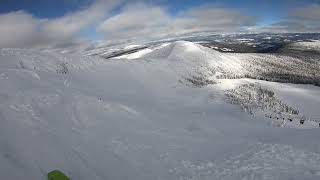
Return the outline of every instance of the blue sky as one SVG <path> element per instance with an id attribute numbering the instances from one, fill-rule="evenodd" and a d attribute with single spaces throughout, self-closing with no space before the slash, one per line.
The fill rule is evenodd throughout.
<path id="1" fill-rule="evenodd" d="M 34 0 L 1 0 L 0 13 L 6 13 L 11 11 L 24 10 L 32 14 L 37 17 L 44 18 L 52 18 L 62 16 L 66 13 L 74 11 L 83 8 L 89 4 L 90 2 L 87 0 Z"/>
<path id="2" fill-rule="evenodd" d="M 315 4 L 320 2 L 320 1 L 316 0 L 165 0 L 155 1 L 149 0 L 145 2 L 152 3 L 156 3 L 164 5 L 168 7 L 170 11 L 173 15 L 181 11 L 197 6 L 205 5 L 209 4 L 213 4 L 220 7 L 229 8 L 235 8 L 248 13 L 255 16 L 259 17 L 263 23 L 273 22 L 278 20 L 286 16 L 286 12 L 288 8 L 297 7 L 302 6 L 308 4 Z M 26 0 L 1 0 L 0 13 L 6 13 L 11 11 L 24 10 L 32 14 L 37 17 L 44 18 L 53 18 L 65 15 L 65 14 L 84 8 L 94 1 L 92 0 Z"/>
<path id="3" fill-rule="evenodd" d="M 186 34 L 210 31 L 214 33 L 251 32 L 320 32 L 320 0 L 1 0 L 0 11 L 0 39 L 1 37 L 0 47 L 41 46 L 57 46 L 77 43 L 84 40 L 97 41 L 104 41 L 110 43 L 128 42 L 164 38 Z M 7 38 L 13 31 L 18 34 L 17 38 Z"/>

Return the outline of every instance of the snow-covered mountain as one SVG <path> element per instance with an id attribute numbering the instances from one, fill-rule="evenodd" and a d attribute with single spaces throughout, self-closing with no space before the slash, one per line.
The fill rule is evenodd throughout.
<path id="1" fill-rule="evenodd" d="M 58 168 L 73 179 L 85 180 L 120 179 L 237 179 L 320 179 L 320 136 L 319 121 L 320 87 L 315 86 L 319 76 L 319 61 L 313 60 L 304 61 L 298 58 L 266 54 L 252 54 L 222 53 L 184 40 L 142 50 L 130 55 L 108 59 L 91 56 L 72 55 L 16 49 L 0 49 L 0 179 L 46 179 L 47 172 Z M 306 85 L 283 83 L 278 82 L 296 82 L 297 79 Z M 262 81 L 256 79 L 264 79 L 277 82 Z"/>

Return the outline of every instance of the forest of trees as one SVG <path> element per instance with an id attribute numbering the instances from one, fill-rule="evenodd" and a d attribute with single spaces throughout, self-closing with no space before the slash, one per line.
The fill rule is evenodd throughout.
<path id="1" fill-rule="evenodd" d="M 277 123 L 275 124 L 281 127 L 283 123 L 298 122 L 297 124 L 303 125 L 307 121 L 312 121 L 311 119 L 307 119 L 298 109 L 291 106 L 285 103 L 276 97 L 274 92 L 270 90 L 262 88 L 259 84 L 250 83 L 241 85 L 234 89 L 228 90 L 225 91 L 226 99 L 228 103 L 240 105 L 241 109 L 246 112 L 254 116 L 258 114 L 263 114 L 267 118 Z"/>
<path id="2" fill-rule="evenodd" d="M 241 65 L 243 69 L 240 73 L 238 72 L 231 72 L 225 71 L 219 76 L 216 78 L 223 79 L 228 79 L 249 78 L 270 81 L 287 83 L 308 84 L 312 84 L 320 87 L 320 57 L 315 56 L 309 57 L 305 57 L 304 59 L 281 55 L 275 54 L 258 54 L 252 53 L 254 54 L 236 54 L 241 60 Z"/>

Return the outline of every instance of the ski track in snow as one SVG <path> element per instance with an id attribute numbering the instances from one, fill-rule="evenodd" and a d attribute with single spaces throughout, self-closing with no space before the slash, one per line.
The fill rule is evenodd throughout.
<path id="1" fill-rule="evenodd" d="M 187 86 L 179 81 L 185 77 L 201 75 L 210 78 L 216 76 L 208 68 L 223 67 L 230 71 L 242 71 L 237 58 L 214 51 L 189 42 L 176 42 L 154 50 L 133 61 L 122 59 L 105 60 L 100 58 L 40 52 L 30 50 L 8 49 L 0 49 L 0 179 L 45 179 L 48 171 L 60 169 L 73 179 L 85 180 L 90 179 L 140 179 L 175 179 L 179 180 L 204 179 L 320 179 L 320 129 L 302 129 L 274 128 L 264 120 L 260 121 L 241 111 L 238 106 L 225 103 L 224 90 L 248 82 L 257 82 L 275 91 L 279 98 L 302 109 L 308 115 L 316 116 L 318 109 L 314 107 L 319 101 L 319 86 L 284 84 L 245 79 L 239 80 L 217 80 L 218 83 L 198 88 Z M 67 62 L 67 73 L 60 72 L 61 64 Z"/>

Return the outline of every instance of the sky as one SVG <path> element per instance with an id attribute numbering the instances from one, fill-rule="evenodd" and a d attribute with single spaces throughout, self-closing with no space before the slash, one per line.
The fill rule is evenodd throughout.
<path id="1" fill-rule="evenodd" d="M 1 0 L 0 11 L 0 48 L 61 48 L 73 46 L 80 46 L 94 42 L 109 44 L 140 42 L 206 32 L 218 34 L 231 33 L 256 33 L 269 32 L 273 33 L 294 32 L 320 32 L 320 0 L 53 0 Z"/>

